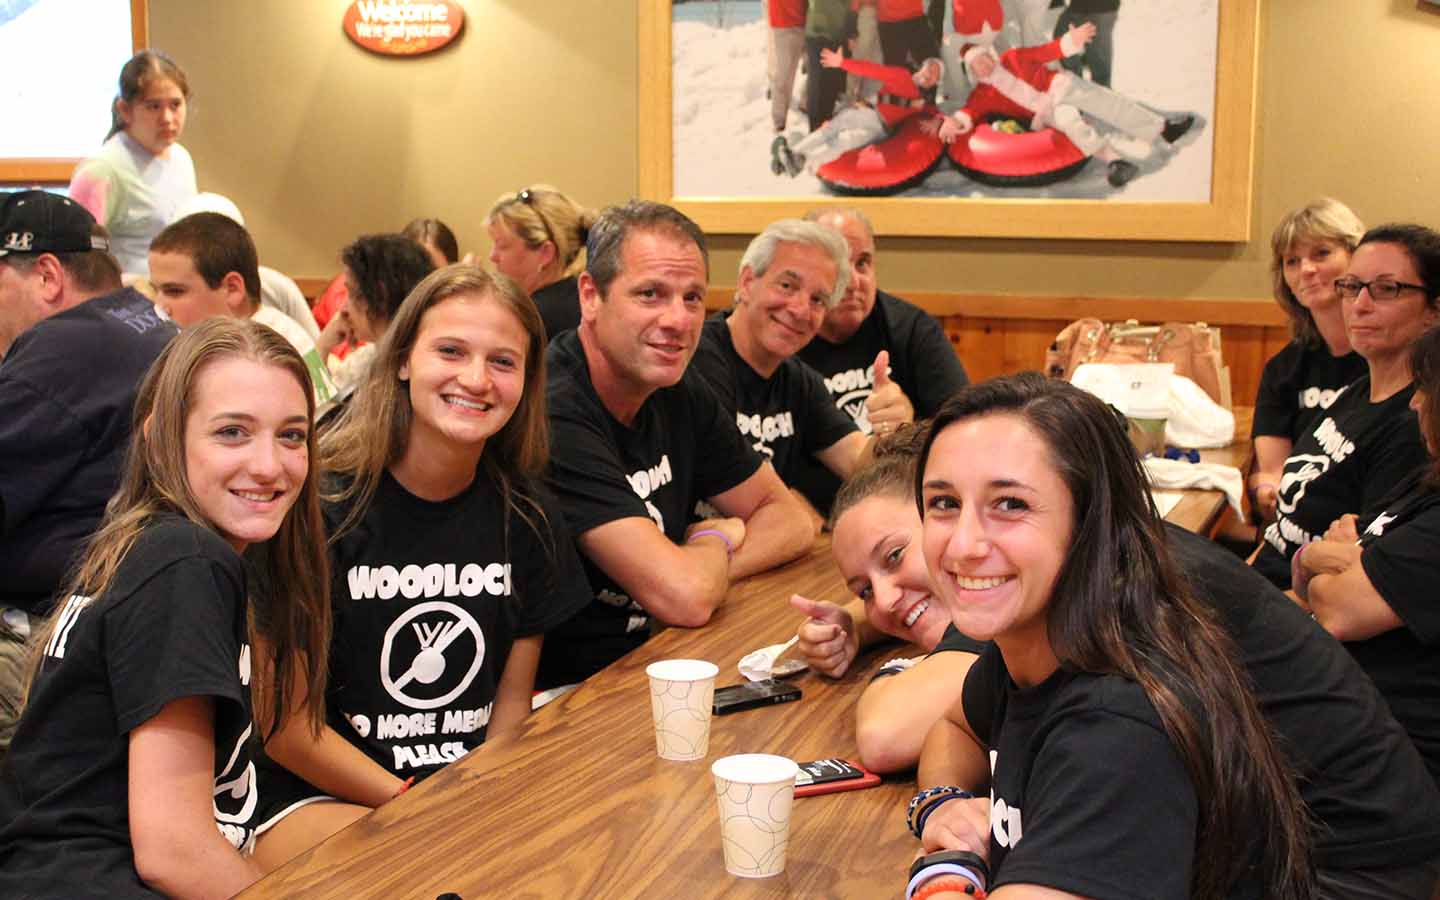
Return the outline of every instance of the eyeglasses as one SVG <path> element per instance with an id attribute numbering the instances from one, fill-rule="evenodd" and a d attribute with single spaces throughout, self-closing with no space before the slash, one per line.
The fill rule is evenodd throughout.
<path id="1" fill-rule="evenodd" d="M 545 217 L 535 204 L 536 196 L 530 189 L 526 188 L 517 192 L 517 200 L 532 209 L 545 231 L 547 240 L 558 248 L 558 244 Z"/>
<path id="2" fill-rule="evenodd" d="M 1334 288 L 1343 299 L 1352 300 L 1356 299 L 1362 289 L 1368 290 L 1373 301 L 1387 301 L 1395 299 L 1402 290 L 1410 290 L 1427 291 L 1426 287 L 1422 285 L 1400 282 L 1385 278 L 1378 279 L 1368 282 L 1349 276 L 1334 280 Z"/>

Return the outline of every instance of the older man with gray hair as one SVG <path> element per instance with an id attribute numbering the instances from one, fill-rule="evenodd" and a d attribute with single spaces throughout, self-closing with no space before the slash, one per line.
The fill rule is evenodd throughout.
<path id="1" fill-rule="evenodd" d="M 693 366 L 704 375 L 748 442 L 769 458 L 782 480 L 791 485 L 792 475 L 812 459 L 842 479 L 854 470 L 867 442 L 853 421 L 834 405 L 820 376 L 795 356 L 815 336 L 828 311 L 845 295 L 849 280 L 848 252 L 843 240 L 834 230 L 809 222 L 789 218 L 771 224 L 751 242 L 742 259 L 735 304 L 728 314 L 706 321 Z M 828 508 L 830 497 L 806 497 L 814 507 Z"/>

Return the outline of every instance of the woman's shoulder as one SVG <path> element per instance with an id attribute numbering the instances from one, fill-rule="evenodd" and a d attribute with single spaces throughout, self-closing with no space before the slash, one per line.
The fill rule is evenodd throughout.
<path id="1" fill-rule="evenodd" d="M 135 550 L 144 550 L 157 556 L 168 556 L 177 559 L 195 556 L 201 556 L 214 559 L 223 563 L 238 563 L 239 556 L 220 534 L 183 516 L 172 513 L 162 513 L 151 518 L 140 533 L 134 546 Z"/>
<path id="2" fill-rule="evenodd" d="M 1055 691 L 1047 711 L 1054 724 L 1067 720 L 1089 726 L 1110 722 L 1164 730 L 1160 718 L 1148 696 L 1139 683 L 1122 675 L 1072 672 Z"/>
<path id="3" fill-rule="evenodd" d="M 133 592 L 167 570 L 179 565 L 190 564 L 208 567 L 221 573 L 238 591 L 242 591 L 245 582 L 243 560 L 217 532 L 177 514 L 165 513 L 152 517 L 143 527 L 118 567 L 107 596 L 117 600 Z"/>

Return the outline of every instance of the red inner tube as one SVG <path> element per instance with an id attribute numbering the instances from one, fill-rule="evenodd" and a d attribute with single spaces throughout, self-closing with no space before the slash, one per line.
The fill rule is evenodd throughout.
<path id="1" fill-rule="evenodd" d="M 928 174 L 944 154 L 944 145 L 937 137 L 925 134 L 919 126 L 928 116 L 917 115 L 905 120 L 891 136 L 881 141 L 849 151 L 818 168 L 815 175 L 826 185 L 842 193 L 880 193 L 897 191 Z"/>
<path id="2" fill-rule="evenodd" d="M 1063 134 L 1052 128 L 1014 133 L 998 131 L 986 122 L 950 145 L 948 153 L 953 163 L 963 172 L 978 181 L 1013 185 L 1026 184 L 1042 184 L 1062 179 L 1082 167 L 1088 158 Z"/>

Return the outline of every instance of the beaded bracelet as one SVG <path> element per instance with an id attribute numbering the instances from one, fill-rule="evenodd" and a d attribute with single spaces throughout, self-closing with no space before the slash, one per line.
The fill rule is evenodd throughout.
<path id="1" fill-rule="evenodd" d="M 719 538 L 724 544 L 727 552 L 727 558 L 732 557 L 735 551 L 735 548 L 730 539 L 721 531 L 717 529 L 702 529 L 691 533 L 686 540 L 686 544 L 693 543 L 695 539 L 704 536 L 711 536 Z"/>
<path id="2" fill-rule="evenodd" d="M 936 797 L 951 795 L 964 799 L 973 798 L 973 794 L 959 787 L 951 785 L 945 785 L 928 788 L 920 791 L 909 801 L 906 812 L 906 819 L 907 829 L 919 839 L 921 834 L 916 825 L 915 817 L 922 804 Z"/>

